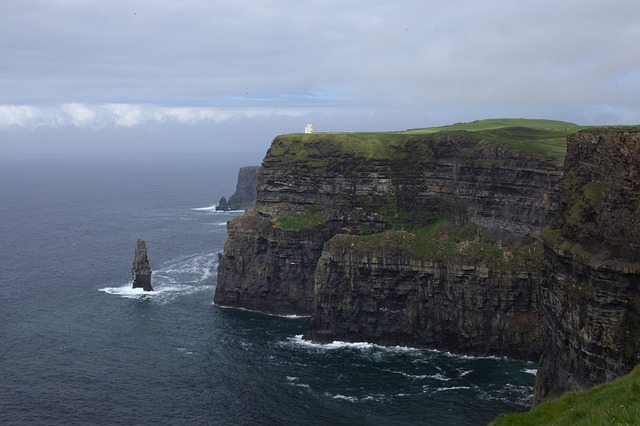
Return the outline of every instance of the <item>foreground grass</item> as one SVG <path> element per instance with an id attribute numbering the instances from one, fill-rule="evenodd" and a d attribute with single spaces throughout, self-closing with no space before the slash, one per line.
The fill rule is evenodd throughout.
<path id="1" fill-rule="evenodd" d="M 640 425 L 640 364 L 629 374 L 609 383 L 603 384 L 581 392 L 571 392 L 557 399 L 550 401 L 539 406 L 531 412 L 519 414 L 502 415 L 491 424 L 496 426 L 515 425 L 529 426 L 540 425 Z"/>

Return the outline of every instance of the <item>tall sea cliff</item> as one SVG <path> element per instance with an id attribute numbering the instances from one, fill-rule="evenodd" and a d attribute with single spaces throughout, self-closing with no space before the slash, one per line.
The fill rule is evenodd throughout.
<path id="1" fill-rule="evenodd" d="M 265 157 L 258 178 L 256 207 L 228 224 L 228 238 L 220 258 L 215 304 L 281 315 L 306 315 L 312 317 L 305 338 L 318 342 L 344 340 L 430 348 L 475 355 L 501 355 L 541 362 L 536 385 L 537 403 L 568 390 L 580 389 L 630 371 L 638 359 L 640 335 L 638 286 L 640 154 L 638 130 L 580 130 L 570 123 L 519 120 L 517 126 L 507 122 L 483 127 L 486 123 L 427 131 L 384 133 L 293 134 L 276 137 Z"/>
<path id="2" fill-rule="evenodd" d="M 227 244 L 220 260 L 216 304 L 284 315 L 311 315 L 311 326 L 305 337 L 318 341 L 342 339 L 443 349 L 478 355 L 498 354 L 536 360 L 542 351 L 543 320 L 538 294 L 542 257 L 539 235 L 557 211 L 562 162 L 554 153 L 538 149 L 532 140 L 558 139 L 557 131 L 532 131 L 515 127 L 488 134 L 460 131 L 425 134 L 420 133 L 283 135 L 275 139 L 264 160 L 258 178 L 256 208 L 229 224 Z M 513 136 L 506 144 L 501 137 L 506 133 Z"/>
<path id="3" fill-rule="evenodd" d="M 544 277 L 541 288 L 541 295 L 548 325 L 549 335 L 537 377 L 535 404 L 570 390 L 580 390 L 615 378 L 631 371 L 640 361 L 640 134 L 639 130 L 605 129 L 594 129 L 581 132 L 569 138 L 559 213 L 544 234 Z"/>

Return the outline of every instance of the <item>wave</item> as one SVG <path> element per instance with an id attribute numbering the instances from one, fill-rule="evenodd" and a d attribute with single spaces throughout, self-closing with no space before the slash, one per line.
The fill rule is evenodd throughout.
<path id="1" fill-rule="evenodd" d="M 421 349 L 398 346 L 386 346 L 365 342 L 356 342 L 334 341 L 326 344 L 316 343 L 312 341 L 303 339 L 303 335 L 297 335 L 288 339 L 289 342 L 300 346 L 317 349 L 337 350 L 342 349 L 356 349 L 361 350 L 376 349 L 394 352 L 418 352 L 422 351 Z"/>
<path id="2" fill-rule="evenodd" d="M 212 206 L 196 208 L 191 208 L 191 210 L 196 211 L 216 211 L 216 209 L 217 205 L 212 205 Z"/>
<path id="3" fill-rule="evenodd" d="M 485 388 L 480 390 L 478 394 L 479 398 L 488 401 L 498 401 L 509 404 L 517 404 L 526 407 L 531 407 L 533 400 L 533 386 L 523 385 L 516 385 L 507 383 L 506 385 Z"/>
<path id="4" fill-rule="evenodd" d="M 132 281 L 127 284 L 119 287 L 104 287 L 97 290 L 109 294 L 131 299 L 147 299 L 154 300 L 161 303 L 166 303 L 176 298 L 177 296 L 193 294 L 199 292 L 212 290 L 215 287 L 211 285 L 196 286 L 192 285 L 179 285 L 157 286 L 154 282 L 154 291 L 147 292 L 140 288 L 132 288 Z"/>
<path id="5" fill-rule="evenodd" d="M 378 402 L 387 401 L 388 397 L 381 395 L 369 395 L 361 397 L 343 395 L 341 394 L 331 394 L 325 391 L 324 396 L 336 400 L 353 403 L 372 402 Z"/>
<path id="6" fill-rule="evenodd" d="M 532 374 L 532 375 L 536 375 L 538 370 L 536 369 L 523 369 L 525 370 L 521 370 L 525 373 Z"/>
<path id="7" fill-rule="evenodd" d="M 123 285 L 100 288 L 99 291 L 109 294 L 131 299 L 149 299 L 161 303 L 166 303 L 179 296 L 193 294 L 199 292 L 214 290 L 214 286 L 209 279 L 214 275 L 217 268 L 217 252 L 213 253 L 197 254 L 183 256 L 167 261 L 156 271 L 152 272 L 152 285 L 155 291 L 147 292 L 140 288 L 132 289 L 132 280 Z"/>
<path id="8" fill-rule="evenodd" d="M 468 390 L 473 388 L 469 386 L 452 386 L 450 387 L 441 387 L 433 389 L 433 392 L 439 392 L 455 390 Z"/>
<path id="9" fill-rule="evenodd" d="M 296 387 L 302 387 L 300 388 L 310 389 L 310 385 L 303 383 L 299 383 L 299 378 L 297 377 L 288 376 L 286 377 L 289 384 Z"/>
<path id="10" fill-rule="evenodd" d="M 189 210 L 195 211 L 199 211 L 210 212 L 220 214 L 236 214 L 243 213 L 246 211 L 244 210 L 229 210 L 225 211 L 221 210 L 216 210 L 217 205 L 211 205 L 213 206 L 202 207 L 192 208 Z"/>

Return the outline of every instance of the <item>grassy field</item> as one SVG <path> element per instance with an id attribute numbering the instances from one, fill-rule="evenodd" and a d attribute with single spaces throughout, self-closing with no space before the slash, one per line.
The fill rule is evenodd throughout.
<path id="1" fill-rule="evenodd" d="M 584 128 L 573 123 L 551 120 L 523 119 L 488 119 L 437 127 L 414 129 L 398 132 L 356 133 L 332 133 L 292 134 L 279 136 L 276 143 L 272 147 L 272 153 L 278 155 L 287 154 L 294 160 L 301 160 L 310 155 L 321 156 L 338 151 L 367 158 L 385 159 L 396 158 L 404 152 L 407 144 L 411 144 L 413 148 L 427 137 L 447 133 L 455 133 L 461 138 L 467 138 L 483 143 L 498 143 L 510 145 L 527 151 L 534 152 L 550 157 L 563 158 L 566 152 L 566 136 L 575 133 Z"/>
<path id="2" fill-rule="evenodd" d="M 491 424 L 495 426 L 502 426 L 511 425 L 526 426 L 543 425 L 547 426 L 562 425 L 640 425 L 640 365 L 636 367 L 631 373 L 614 381 L 591 388 L 582 392 L 572 392 L 552 401 L 542 404 L 532 411 L 527 413 L 507 415 L 502 415 Z"/>
<path id="3" fill-rule="evenodd" d="M 586 127 L 563 121 L 536 119 L 516 119 L 504 118 L 502 119 L 490 119 L 464 123 L 458 123 L 446 126 L 407 130 L 407 134 L 433 134 L 441 132 L 450 132 L 454 131 L 469 132 L 476 134 L 485 142 L 498 142 L 522 147 L 528 150 L 555 157 L 563 157 L 566 153 L 566 137 L 579 131 Z"/>
<path id="4" fill-rule="evenodd" d="M 456 123 L 451 125 L 436 127 L 413 129 L 408 130 L 407 133 L 418 133 L 423 134 L 436 133 L 442 131 L 465 131 L 476 132 L 492 130 L 511 127 L 520 127 L 543 131 L 553 131 L 558 133 L 569 134 L 574 133 L 584 128 L 573 123 L 555 120 L 533 119 L 524 119 L 502 118 L 500 119 L 495 119 L 477 120 L 472 122 L 462 123 Z"/>

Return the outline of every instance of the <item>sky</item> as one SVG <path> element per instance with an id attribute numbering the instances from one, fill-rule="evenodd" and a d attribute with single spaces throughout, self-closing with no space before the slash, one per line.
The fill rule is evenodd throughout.
<path id="1" fill-rule="evenodd" d="M 0 29 L 0 153 L 147 152 L 265 152 L 275 135 L 302 131 L 308 121 L 319 131 L 390 131 L 449 124 L 487 118 L 512 117 L 558 119 L 585 125 L 640 124 L 640 3 L 636 0 L 339 0 L 24 0 L 3 2 Z"/>

